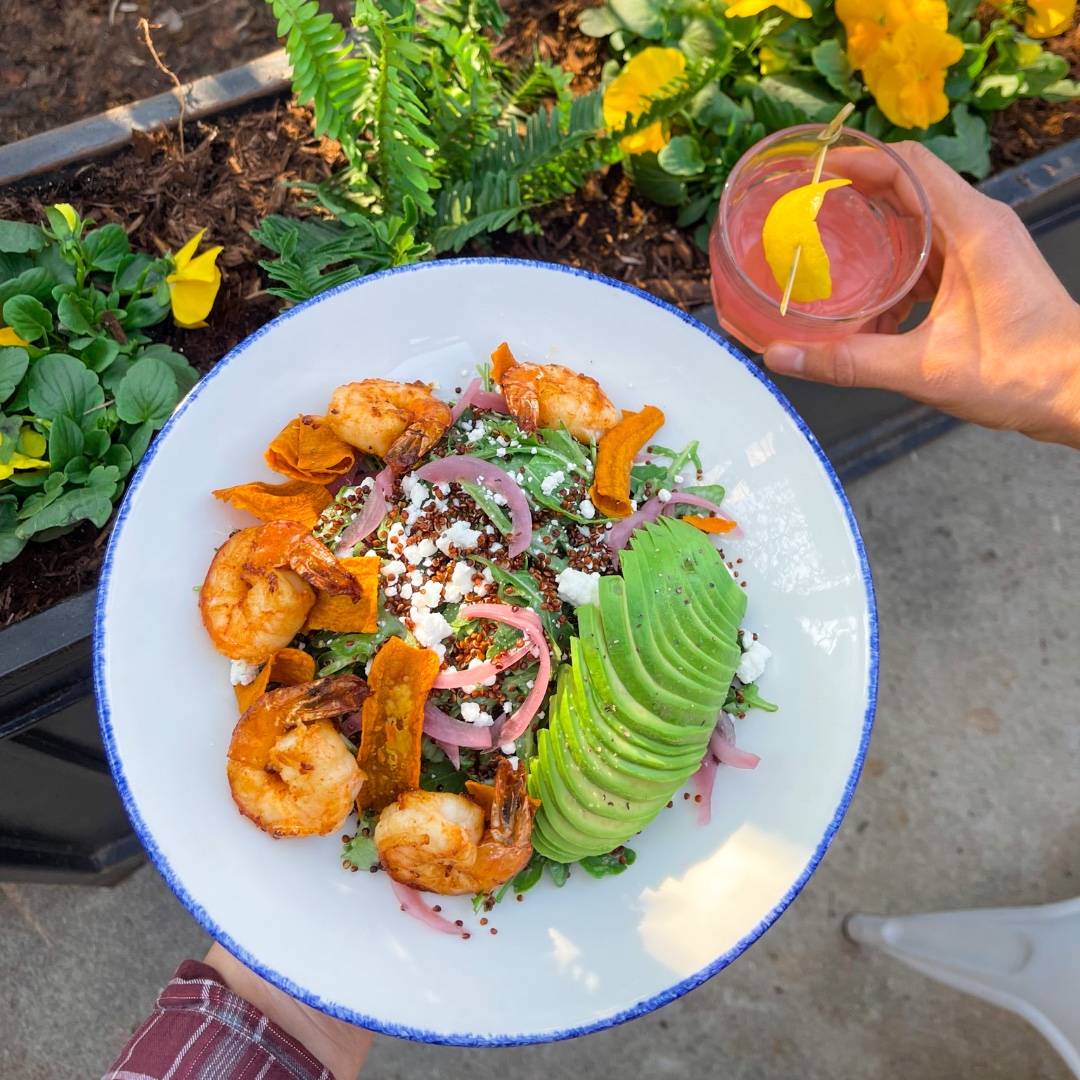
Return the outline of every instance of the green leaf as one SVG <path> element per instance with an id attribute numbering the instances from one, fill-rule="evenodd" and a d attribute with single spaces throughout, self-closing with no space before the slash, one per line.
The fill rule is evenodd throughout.
<path id="1" fill-rule="evenodd" d="M 67 490 L 29 517 L 24 519 L 16 531 L 16 536 L 25 539 L 45 530 L 70 525 L 88 519 L 100 528 L 105 524 L 112 512 L 112 500 L 118 488 L 116 469 L 99 467 L 91 472 L 86 486 Z"/>
<path id="2" fill-rule="evenodd" d="M 122 256 L 117 265 L 114 281 L 115 286 L 121 293 L 130 293 L 134 291 L 141 277 L 147 272 L 154 262 L 149 256 L 141 253 L 135 253 Z"/>
<path id="3" fill-rule="evenodd" d="M 0 348 L 0 403 L 5 402 L 14 393 L 16 388 L 26 374 L 29 364 L 29 356 L 25 348 L 14 346 Z"/>
<path id="4" fill-rule="evenodd" d="M 82 242 L 90 270 L 113 272 L 118 268 L 121 259 L 131 251 L 126 231 L 119 224 L 107 224 L 101 228 L 93 230 L 85 235 Z"/>
<path id="5" fill-rule="evenodd" d="M 775 131 L 767 116 L 771 112 L 774 118 L 783 120 L 781 127 L 805 122 L 824 123 L 832 119 L 842 104 L 833 96 L 814 83 L 791 75 L 776 75 L 763 78 L 754 90 L 755 116 Z"/>
<path id="6" fill-rule="evenodd" d="M 57 282 L 55 275 L 47 268 L 34 266 L 22 272 L 15 278 L 9 280 L 0 285 L 0 305 L 6 304 L 9 299 L 23 295 L 31 296 L 44 303 L 52 301 L 51 293 Z"/>
<path id="7" fill-rule="evenodd" d="M 63 471 L 66 465 L 74 458 L 82 454 L 84 446 L 84 437 L 81 427 L 68 416 L 60 415 L 53 421 L 48 440 L 49 458 L 52 471 Z"/>
<path id="8" fill-rule="evenodd" d="M 117 443 L 111 446 L 102 454 L 102 459 L 105 464 L 116 468 L 121 479 L 126 478 L 133 468 L 133 461 L 131 452 L 125 445 Z"/>
<path id="9" fill-rule="evenodd" d="M 87 412 L 103 404 L 104 395 L 96 377 L 81 362 L 65 354 L 51 353 L 36 361 L 28 374 L 29 406 L 36 415 L 48 420 L 54 420 L 59 416 L 66 416 L 81 425 Z"/>
<path id="10" fill-rule="evenodd" d="M 25 546 L 26 540 L 17 536 L 18 520 L 16 512 L 17 502 L 14 496 L 0 496 L 0 564 L 11 562 L 19 555 Z"/>
<path id="11" fill-rule="evenodd" d="M 567 864 L 559 863 L 549 859 L 546 862 L 546 866 L 556 886 L 562 888 L 566 883 L 569 877 L 571 867 Z"/>
<path id="12" fill-rule="evenodd" d="M 636 861 L 636 854 L 632 849 L 623 847 L 602 855 L 585 857 L 579 861 L 579 865 L 592 877 L 599 878 L 621 874 Z"/>
<path id="13" fill-rule="evenodd" d="M 63 475 L 66 481 L 78 485 L 84 484 L 88 480 L 90 472 L 90 463 L 86 457 L 80 454 L 69 461 L 63 471 Z"/>
<path id="14" fill-rule="evenodd" d="M 817 44 L 811 51 L 811 57 L 815 68 L 821 73 L 832 88 L 836 90 L 849 100 L 856 101 L 862 96 L 862 88 L 859 80 L 854 74 L 846 56 L 845 52 L 838 39 L 833 38 Z"/>
<path id="15" fill-rule="evenodd" d="M 690 135 L 681 135 L 673 138 L 662 148 L 657 157 L 657 163 L 666 172 L 674 176 L 685 177 L 699 176 L 704 170 L 705 165 L 697 139 Z"/>
<path id="16" fill-rule="evenodd" d="M 84 433 L 84 454 L 91 459 L 102 459 L 110 449 L 111 438 L 109 432 L 98 427 Z M 130 453 L 126 448 L 120 447 L 126 456 L 126 460 L 130 463 Z M 114 461 L 105 461 L 105 464 L 118 464 Z"/>
<path id="17" fill-rule="evenodd" d="M 609 7 L 622 26 L 643 37 L 650 39 L 659 39 L 663 33 L 664 25 L 659 4 L 651 0 L 608 0 Z"/>
<path id="18" fill-rule="evenodd" d="M 176 380 L 179 396 L 184 397 L 196 383 L 199 377 L 198 372 L 191 366 L 183 355 L 176 352 L 164 344 L 152 344 L 143 349 L 138 358 L 151 357 L 158 359 L 168 365 Z"/>
<path id="19" fill-rule="evenodd" d="M 692 485 L 683 487 L 682 491 L 688 494 L 696 495 L 706 499 L 718 505 L 721 504 L 725 496 L 725 490 L 722 485 L 715 484 L 713 485 Z"/>
<path id="20" fill-rule="evenodd" d="M 101 373 L 113 363 L 119 354 L 120 346 L 115 340 L 103 335 L 94 339 L 80 351 L 80 359 L 90 370 L 96 373 Z"/>
<path id="21" fill-rule="evenodd" d="M 4 321 L 20 338 L 32 342 L 48 334 L 54 327 L 53 317 L 40 301 L 29 295 L 18 295 L 4 302 L 2 312 Z"/>
<path id="22" fill-rule="evenodd" d="M 965 104 L 955 104 L 950 113 L 955 135 L 933 135 L 921 140 L 929 149 L 957 171 L 968 173 L 978 179 L 986 178 L 990 170 L 990 140 L 986 122 L 981 116 L 971 113 Z"/>
<path id="23" fill-rule="evenodd" d="M 155 429 L 151 422 L 144 422 L 134 429 L 124 441 L 131 455 L 133 464 L 137 465 L 145 454 Z"/>
<path id="24" fill-rule="evenodd" d="M 342 854 L 342 862 L 366 871 L 379 864 L 379 857 L 373 835 L 377 821 L 375 815 L 368 813 L 360 815 L 357 830 L 353 838 L 345 842 Z"/>
<path id="25" fill-rule="evenodd" d="M 623 24 L 607 5 L 599 7 L 587 8 L 580 15 L 578 19 L 578 27 L 583 34 L 595 38 L 605 37 L 621 28 Z"/>
<path id="26" fill-rule="evenodd" d="M 130 371 L 133 361 L 130 356 L 121 354 L 101 373 L 101 382 L 106 392 L 115 397 L 116 389 Z"/>
<path id="27" fill-rule="evenodd" d="M 156 296 L 151 298 L 144 298 L 133 300 L 127 307 L 121 321 L 122 325 L 127 329 L 137 329 L 148 326 L 155 325 L 165 319 L 169 311 L 168 300 L 164 303 Z"/>
<path id="28" fill-rule="evenodd" d="M 5 416 L 0 412 L 0 464 L 8 464 L 18 447 L 23 418 L 18 416 Z"/>
<path id="29" fill-rule="evenodd" d="M 83 223 L 76 212 L 75 217 L 75 228 L 73 229 L 64 214 L 55 206 L 48 206 L 45 211 L 48 222 L 56 236 L 62 240 L 70 239 L 77 236 L 81 231 Z"/>
<path id="30" fill-rule="evenodd" d="M 686 186 L 684 182 L 674 178 L 659 166 L 656 154 L 649 153 L 634 156 L 625 160 L 622 165 L 635 187 L 640 193 L 660 205 L 667 206 L 679 206 L 686 198 Z"/>
<path id="31" fill-rule="evenodd" d="M 42 249 L 47 244 L 47 238 L 40 226 L 19 222 L 0 220 L 0 252 L 21 254 Z"/>
<path id="32" fill-rule="evenodd" d="M 690 20 L 685 27 L 678 43 L 678 47 L 690 61 L 695 61 L 715 58 L 726 64 L 731 45 L 730 39 L 723 27 L 713 19 L 699 16 Z"/>
<path id="33" fill-rule="evenodd" d="M 76 295 L 69 294 L 64 296 L 59 301 L 57 311 L 60 325 L 77 334 L 90 335 L 95 332 L 94 319 L 94 305 L 88 300 Z"/>
<path id="34" fill-rule="evenodd" d="M 546 858 L 534 851 L 528 864 L 511 880 L 511 891 L 517 894 L 524 893 L 536 885 L 541 879 Z"/>
<path id="35" fill-rule="evenodd" d="M 1005 108 L 1021 94 L 1023 87 L 1022 75 L 1014 74 L 992 74 L 985 77 L 980 81 L 975 92 L 975 104 L 980 109 L 996 111 Z"/>
<path id="36" fill-rule="evenodd" d="M 1054 103 L 1068 102 L 1080 98 L 1080 82 L 1069 79 L 1063 79 L 1045 88 L 1039 96 L 1044 100 Z"/>
<path id="37" fill-rule="evenodd" d="M 137 360 L 117 388 L 115 398 L 117 413 L 121 420 L 130 423 L 151 423 L 156 429 L 164 424 L 178 401 L 177 381 L 169 365 L 157 358 L 150 356 Z"/>

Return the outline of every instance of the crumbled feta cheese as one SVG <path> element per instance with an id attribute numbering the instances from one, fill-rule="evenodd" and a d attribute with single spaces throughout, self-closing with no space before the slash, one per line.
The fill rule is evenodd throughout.
<path id="1" fill-rule="evenodd" d="M 398 596 L 398 586 L 387 586 L 384 590 L 385 595 L 389 597 Z"/>
<path id="2" fill-rule="evenodd" d="M 466 597 L 473 589 L 473 568 L 467 563 L 459 560 L 455 565 L 449 580 L 445 582 L 443 591 L 444 599 L 447 603 L 457 603 Z"/>
<path id="3" fill-rule="evenodd" d="M 744 684 L 755 682 L 764 672 L 767 662 L 771 656 L 771 651 L 760 641 L 754 639 L 752 633 L 744 630 L 740 638 L 740 646 L 744 650 L 735 674 Z"/>
<path id="4" fill-rule="evenodd" d="M 550 496 L 554 490 L 564 483 L 565 479 L 564 473 L 560 470 L 556 470 L 541 480 L 541 489 L 544 494 Z"/>
<path id="5" fill-rule="evenodd" d="M 388 577 L 400 576 L 406 572 L 406 565 L 399 560 L 395 559 L 387 562 L 381 566 L 381 574 Z"/>
<path id="6" fill-rule="evenodd" d="M 488 584 L 493 584 L 494 580 L 490 567 L 485 567 L 482 573 L 482 577 L 484 582 Z"/>
<path id="7" fill-rule="evenodd" d="M 230 681 L 233 686 L 246 686 L 255 681 L 261 669 L 261 665 L 248 663 L 242 660 L 233 660 L 230 669 Z"/>
<path id="8" fill-rule="evenodd" d="M 469 432 L 466 438 L 469 443 L 474 443 L 486 434 L 486 427 L 482 422 L 477 421 Z"/>
<path id="9" fill-rule="evenodd" d="M 496 456 L 502 458 L 506 458 L 507 450 L 501 446 L 496 449 Z"/>
<path id="10" fill-rule="evenodd" d="M 444 496 L 449 494 L 450 488 L 449 483 L 437 483 L 435 486 L 435 490 L 440 494 Z"/>
<path id="11" fill-rule="evenodd" d="M 683 484 L 686 478 L 682 475 L 678 474 L 673 477 L 674 483 L 679 484 Z"/>
<path id="12" fill-rule="evenodd" d="M 594 506 L 590 500 L 586 498 L 581 501 L 578 510 L 580 516 L 590 520 L 595 517 L 595 510 Z M 585 535 L 588 535 L 587 530 Z"/>
<path id="13" fill-rule="evenodd" d="M 483 711 L 478 703 L 470 701 L 466 701 L 461 704 L 460 708 L 462 719 L 467 723 L 482 727 L 488 727 L 494 725 L 494 720 L 490 715 Z"/>
<path id="14" fill-rule="evenodd" d="M 492 493 L 492 498 L 496 505 L 501 506 L 506 506 L 507 502 L 506 498 L 500 494 L 496 493 Z"/>
<path id="15" fill-rule="evenodd" d="M 404 545 L 405 539 L 407 535 L 405 528 L 401 522 L 395 522 L 388 528 L 386 542 L 388 551 L 394 553 L 396 548 L 399 552 Z"/>
<path id="16" fill-rule="evenodd" d="M 413 594 L 413 586 L 407 582 L 400 586 L 399 595 L 404 599 L 410 599 Z"/>
<path id="17" fill-rule="evenodd" d="M 450 625 L 442 615 L 422 608 L 412 608 L 411 613 L 413 624 L 413 634 L 419 644 L 425 647 L 432 647 L 441 640 L 451 635 L 453 631 Z"/>
<path id="18" fill-rule="evenodd" d="M 500 750 L 505 754 L 509 756 L 514 754 L 516 750 L 516 740 L 500 745 Z"/>
<path id="19" fill-rule="evenodd" d="M 516 755 L 512 754 L 507 757 L 507 760 L 513 770 L 516 771 L 519 767 L 520 763 L 520 759 Z"/>
<path id="20" fill-rule="evenodd" d="M 415 588 L 421 587 L 425 582 L 425 576 L 421 570 L 417 569 L 410 572 L 409 575 L 409 583 Z"/>
<path id="21" fill-rule="evenodd" d="M 370 476 L 363 479 L 358 486 L 362 490 L 370 490 L 374 485 L 374 479 Z"/>
<path id="22" fill-rule="evenodd" d="M 443 586 L 441 582 L 429 581 L 422 588 L 414 589 L 412 604 L 414 608 L 435 608 L 442 602 Z"/>
<path id="23" fill-rule="evenodd" d="M 417 565 L 421 560 L 429 557 L 435 554 L 437 549 L 435 543 L 429 539 L 425 538 L 414 544 L 405 546 L 403 553 L 405 560 L 411 565 Z"/>
<path id="24" fill-rule="evenodd" d="M 418 507 L 422 506 L 428 499 L 430 495 L 430 491 L 422 481 L 416 480 L 412 486 L 409 497 L 411 505 Z"/>
<path id="25" fill-rule="evenodd" d="M 585 604 L 598 604 L 599 600 L 598 592 L 599 572 L 587 573 L 569 567 L 556 575 L 559 598 L 575 607 Z"/>
<path id="26" fill-rule="evenodd" d="M 672 492 L 665 488 L 661 488 L 657 493 L 657 497 L 661 503 L 665 503 L 670 501 L 672 497 Z"/>
<path id="27" fill-rule="evenodd" d="M 443 531 L 433 545 L 448 556 L 450 553 L 449 549 L 451 545 L 459 551 L 476 549 L 480 531 L 471 528 L 467 521 L 456 521 L 448 528 Z"/>
<path id="28" fill-rule="evenodd" d="M 497 542 L 495 542 L 489 545 L 488 550 L 492 553 L 496 553 L 504 549 L 504 544 Z"/>

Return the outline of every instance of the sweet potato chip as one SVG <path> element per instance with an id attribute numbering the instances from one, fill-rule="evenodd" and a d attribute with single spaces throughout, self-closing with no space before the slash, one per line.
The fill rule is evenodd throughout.
<path id="1" fill-rule="evenodd" d="M 241 715 L 266 691 L 271 681 L 288 687 L 315 680 L 316 667 L 313 657 L 301 650 L 286 648 L 274 653 L 253 682 L 247 685 L 238 685 L 234 688 Z"/>
<path id="2" fill-rule="evenodd" d="M 327 488 L 322 485 L 299 480 L 294 480 L 275 485 L 262 482 L 254 482 L 214 491 L 213 496 L 240 509 L 248 511 L 264 522 L 283 520 L 299 522 L 310 529 L 315 525 L 320 515 L 333 500 Z"/>
<path id="3" fill-rule="evenodd" d="M 682 520 L 703 532 L 711 534 L 722 534 L 730 532 L 737 527 L 737 521 L 713 516 L 691 515 L 684 515 Z"/>
<path id="4" fill-rule="evenodd" d="M 501 384 L 503 376 L 509 369 L 517 366 L 517 362 L 512 353 L 507 343 L 503 341 L 491 355 L 492 365 L 491 375 L 494 381 Z"/>
<path id="5" fill-rule="evenodd" d="M 360 586 L 361 598 L 357 601 L 347 595 L 331 595 L 316 588 L 316 604 L 311 608 L 304 626 L 304 630 L 326 630 L 343 633 L 374 633 L 378 628 L 377 614 L 379 577 L 381 561 L 375 557 L 349 557 L 338 560 L 342 567 L 350 573 Z"/>
<path id="6" fill-rule="evenodd" d="M 352 468 L 355 460 L 355 453 L 352 447 L 335 435 L 322 416 L 301 415 L 289 423 L 271 443 L 264 456 L 271 469 L 296 480 L 325 484 Z"/>
<path id="7" fill-rule="evenodd" d="M 664 423 L 665 417 L 661 410 L 653 406 L 646 406 L 638 413 L 624 411 L 621 421 L 605 433 L 598 442 L 594 484 L 590 487 L 590 498 L 595 508 L 607 517 L 626 518 L 633 512 L 630 500 L 630 472 L 637 454 Z"/>
<path id="8" fill-rule="evenodd" d="M 364 703 L 362 711 L 362 731 L 358 764 L 368 778 L 357 799 L 357 809 L 380 811 L 406 791 L 415 790 L 419 784 L 424 705 L 440 667 L 439 657 L 433 650 L 409 646 L 398 638 L 390 638 L 375 656 L 368 677 L 371 695 Z"/>

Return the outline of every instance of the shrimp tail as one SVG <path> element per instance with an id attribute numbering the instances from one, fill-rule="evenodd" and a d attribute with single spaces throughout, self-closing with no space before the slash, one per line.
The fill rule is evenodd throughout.
<path id="1" fill-rule="evenodd" d="M 294 687 L 288 687 L 273 693 L 284 694 L 286 690 L 295 692 L 295 715 L 304 722 L 328 719 L 359 710 L 371 692 L 365 680 L 353 675 L 332 676 Z"/>
<path id="2" fill-rule="evenodd" d="M 501 759 L 497 768 L 490 817 L 490 831 L 494 840 L 503 845 L 518 845 L 528 842 L 531 835 L 532 819 L 532 806 L 527 793 L 526 769 L 522 768 L 515 769 L 507 760 Z"/>
<path id="3" fill-rule="evenodd" d="M 309 530 L 299 522 L 277 521 L 266 524 L 259 537 L 259 548 L 267 557 L 267 562 L 277 565 L 287 565 L 309 584 L 331 595 L 347 595 L 356 600 L 362 599 L 361 586 L 328 549 L 311 535 Z"/>
<path id="4" fill-rule="evenodd" d="M 424 408 L 413 417 L 388 449 L 385 461 L 397 475 L 410 470 L 442 438 L 451 423 L 452 412 L 445 403 L 431 398 Z"/>
<path id="5" fill-rule="evenodd" d="M 505 373 L 502 384 L 503 394 L 509 412 L 522 430 L 529 433 L 534 432 L 539 425 L 540 401 L 537 385 L 538 379 L 535 374 L 525 369 L 525 365 L 520 365 Z"/>

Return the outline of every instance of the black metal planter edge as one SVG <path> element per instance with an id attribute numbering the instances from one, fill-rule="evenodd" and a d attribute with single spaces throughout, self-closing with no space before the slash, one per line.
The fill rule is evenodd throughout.
<path id="1" fill-rule="evenodd" d="M 0 881 L 35 881 L 110 884 L 126 876 L 144 860 L 143 852 L 129 825 L 112 781 L 98 730 L 92 680 L 92 646 L 95 592 L 90 590 L 0 632 Z M 111 153 L 130 142 L 132 129 L 148 130 L 175 122 L 179 115 L 177 96 L 167 93 L 0 149 L 0 184 L 46 173 L 78 161 Z M 1013 206 L 1038 238 L 1068 227 L 1080 216 L 1080 139 L 989 178 L 980 187 L 987 194 Z M 834 439 L 820 438 L 843 481 L 852 480 L 948 430 L 956 422 L 933 410 L 893 396 L 894 401 L 875 400 L 880 416 L 871 431 L 840 431 Z M 184 88 L 187 118 L 206 116 L 281 92 L 288 84 L 288 70 L 280 51 L 224 74 L 200 80 Z M 801 412 L 797 384 L 783 386 Z M 708 322 L 711 312 L 705 308 L 699 315 Z"/>

